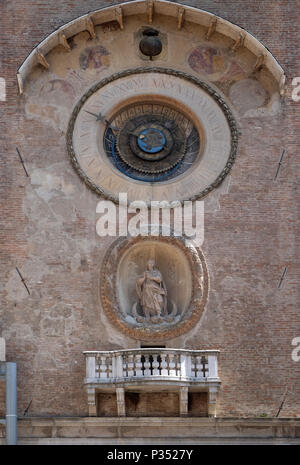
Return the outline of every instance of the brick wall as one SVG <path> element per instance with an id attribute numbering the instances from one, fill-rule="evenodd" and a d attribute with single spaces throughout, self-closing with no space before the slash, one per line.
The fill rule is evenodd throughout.
<path id="1" fill-rule="evenodd" d="M 64 136 L 36 120 L 25 118 L 26 97 L 18 97 L 15 72 L 35 45 L 59 26 L 91 10 L 115 3 L 94 1 L 1 1 L 0 75 L 6 78 L 7 102 L 0 102 L 0 196 L 1 208 L 0 245 L 0 289 L 1 295 L 0 331 L 7 339 L 7 360 L 18 362 L 18 390 L 20 415 L 32 399 L 29 415 L 87 415 L 87 402 L 82 386 L 84 370 L 83 350 L 120 348 L 135 341 L 122 338 L 117 332 L 104 330 L 107 321 L 99 314 L 98 297 L 98 278 L 100 261 L 110 241 L 95 239 L 95 195 L 84 186 L 70 167 L 65 171 L 65 181 L 74 186 L 73 198 L 58 206 L 54 199 L 37 198 L 36 188 L 25 174 L 15 149 L 19 147 L 30 175 L 32 166 L 47 169 L 48 160 L 59 163 Z M 228 193 L 220 197 L 220 208 L 206 216 L 204 251 L 209 268 L 211 283 L 210 300 L 200 328 L 185 341 L 185 348 L 220 348 L 220 375 L 222 382 L 219 410 L 221 416 L 244 416 L 275 415 L 287 386 L 288 392 L 281 416 L 299 416 L 299 364 L 291 360 L 291 339 L 300 335 L 298 303 L 299 259 L 296 252 L 297 234 L 297 207 L 299 200 L 297 181 L 299 130 L 299 105 L 291 100 L 291 78 L 300 76 L 297 15 L 300 9 L 296 1 L 205 1 L 184 2 L 216 14 L 246 29 L 266 46 L 276 57 L 288 75 L 288 88 L 282 111 L 269 118 L 245 118 L 240 123 L 242 131 L 238 158 L 233 170 Z M 278 178 L 273 181 L 283 148 L 287 151 Z M 29 296 L 16 271 L 16 266 L 22 271 L 30 292 Z M 30 200 L 40 203 L 38 218 L 31 211 Z M 284 266 L 288 272 L 279 290 L 278 285 Z M 89 248 L 85 243 L 91 239 L 93 245 Z"/>

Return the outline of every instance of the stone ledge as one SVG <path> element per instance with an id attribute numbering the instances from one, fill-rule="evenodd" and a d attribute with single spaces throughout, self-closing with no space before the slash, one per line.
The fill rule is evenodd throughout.
<path id="1" fill-rule="evenodd" d="M 135 443 L 142 444 L 170 444 L 175 443 L 190 444 L 300 444 L 300 418 L 284 418 L 280 419 L 274 418 L 190 418 L 130 417 L 126 418 L 74 417 L 32 417 L 19 419 L 18 428 L 19 444 L 131 444 Z M 0 424 L 0 444 L 5 442 L 5 427 Z"/>

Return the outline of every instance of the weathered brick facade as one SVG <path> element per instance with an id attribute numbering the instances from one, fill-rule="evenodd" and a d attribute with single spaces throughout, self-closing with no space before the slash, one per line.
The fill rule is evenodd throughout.
<path id="1" fill-rule="evenodd" d="M 0 195 L 1 206 L 0 333 L 7 342 L 7 360 L 18 362 L 18 411 L 21 416 L 31 400 L 29 416 L 87 416 L 86 394 L 82 388 L 85 368 L 83 350 L 109 350 L 136 346 L 136 341 L 122 335 L 108 323 L 99 303 L 99 277 L 101 260 L 112 239 L 100 239 L 95 233 L 97 196 L 84 185 L 73 169 L 67 157 L 64 131 L 26 114 L 27 95 L 18 96 L 16 72 L 31 50 L 57 27 L 89 11 L 114 4 L 106 1 L 11 1 L 4 0 L 1 4 L 0 73 L 6 80 L 7 100 L 0 103 L 1 120 Z M 287 388 L 286 398 L 280 417 L 298 417 L 300 410 L 299 372 L 300 363 L 292 360 L 292 339 L 300 335 L 299 316 L 299 255 L 296 248 L 299 235 L 298 211 L 299 199 L 297 180 L 299 169 L 298 147 L 300 140 L 299 104 L 291 99 L 292 78 L 300 75 L 298 37 L 299 4 L 295 1 L 196 1 L 178 2 L 206 10 L 243 27 L 267 47 L 285 70 L 287 77 L 287 89 L 279 110 L 274 113 L 243 117 L 234 109 L 241 133 L 237 157 L 228 182 L 220 187 L 205 215 L 205 238 L 202 248 L 209 269 L 210 281 L 209 301 L 200 323 L 187 335 L 167 342 L 168 346 L 195 349 L 220 349 L 219 369 L 222 383 L 218 406 L 218 416 L 223 417 L 275 417 Z M 17 146 L 23 157 L 29 177 L 25 173 L 16 151 Z M 20 270 L 30 291 L 29 296 L 15 268 Z M 285 154 L 278 176 L 274 179 L 283 149 Z M 279 289 L 279 282 L 285 266 L 288 270 Z"/>

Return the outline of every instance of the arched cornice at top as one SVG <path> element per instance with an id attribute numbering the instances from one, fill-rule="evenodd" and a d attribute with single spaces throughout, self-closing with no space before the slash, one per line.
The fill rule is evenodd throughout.
<path id="1" fill-rule="evenodd" d="M 249 50 L 257 57 L 256 68 L 258 69 L 263 65 L 270 71 L 279 86 L 280 92 L 283 96 L 284 91 L 285 77 L 284 71 L 278 62 L 266 47 L 247 31 L 230 22 L 203 10 L 185 5 L 163 0 L 136 0 L 124 3 L 100 9 L 79 17 L 72 21 L 60 27 L 48 36 L 36 47 L 32 51 L 25 60 L 18 70 L 17 74 L 18 84 L 20 94 L 23 94 L 23 84 L 26 78 L 36 64 L 40 64 L 46 68 L 49 67 L 46 56 L 51 50 L 60 44 L 69 50 L 68 39 L 77 34 L 83 31 L 88 31 L 92 39 L 96 37 L 94 27 L 114 20 L 119 23 L 121 30 L 125 27 L 124 19 L 128 16 L 143 14 L 147 16 L 149 23 L 152 23 L 153 18 L 158 15 L 165 15 L 174 18 L 180 30 L 185 20 L 208 28 L 205 36 L 209 39 L 214 32 L 217 32 L 231 39 L 232 39 L 232 49 L 235 50 L 242 46 Z"/>

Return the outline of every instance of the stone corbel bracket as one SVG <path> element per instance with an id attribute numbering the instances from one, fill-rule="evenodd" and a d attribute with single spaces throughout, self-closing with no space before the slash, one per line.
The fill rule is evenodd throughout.
<path id="1" fill-rule="evenodd" d="M 86 30 L 89 32 L 91 40 L 92 39 L 96 39 L 96 35 L 93 21 L 91 17 L 89 15 L 86 19 Z"/>
<path id="2" fill-rule="evenodd" d="M 231 49 L 234 52 L 236 52 L 239 48 L 244 46 L 245 37 L 245 33 L 240 32 Z"/>
<path id="3" fill-rule="evenodd" d="M 185 9 L 183 7 L 179 7 L 181 8 L 178 8 L 177 25 L 179 30 L 182 29 L 184 22 L 184 17 Z"/>
<path id="4" fill-rule="evenodd" d="M 208 29 L 205 37 L 207 41 L 208 40 L 209 40 L 213 34 L 216 30 L 217 25 L 218 21 L 217 17 L 213 17 L 210 21 L 208 27 Z"/>
<path id="5" fill-rule="evenodd" d="M 42 54 L 38 48 L 37 47 L 35 54 L 36 58 L 38 63 L 44 67 L 45 69 L 49 69 L 50 65 L 49 64 L 45 58 L 46 57 Z"/>
<path id="6" fill-rule="evenodd" d="M 254 72 L 256 72 L 260 70 L 264 64 L 265 60 L 265 54 L 263 53 L 258 56 L 257 56 L 253 71 Z"/>
<path id="7" fill-rule="evenodd" d="M 123 3 L 122 6 L 113 6 L 94 11 L 80 17 L 64 25 L 52 33 L 48 36 L 34 48 L 17 71 L 17 78 L 19 93 L 22 94 L 24 90 L 24 84 L 33 69 L 36 65 L 41 65 L 46 69 L 51 69 L 47 60 L 47 54 L 53 49 L 59 45 L 64 45 L 68 50 L 68 39 L 78 34 L 83 31 L 88 31 L 92 39 L 96 39 L 95 27 L 113 21 L 117 21 L 122 30 L 124 27 L 124 18 L 137 15 L 146 15 L 150 24 L 154 21 L 159 23 L 159 16 L 163 16 L 174 17 L 174 20 L 177 24 L 178 29 L 182 29 L 183 21 L 193 23 L 206 28 L 206 38 L 209 39 L 215 33 L 221 34 L 233 40 L 233 48 L 236 49 L 242 46 L 249 50 L 259 61 L 262 54 L 264 57 L 263 62 L 263 66 L 269 70 L 278 84 L 281 93 L 283 92 L 284 84 L 284 71 L 272 54 L 256 39 L 248 32 L 233 24 L 228 21 L 223 19 L 203 10 L 185 5 L 183 13 L 183 7 L 177 3 L 163 0 L 137 0 Z M 241 33 L 243 36 L 243 43 L 241 43 Z"/>
<path id="8" fill-rule="evenodd" d="M 154 10 L 154 1 L 152 0 L 147 0 L 147 9 L 148 23 L 151 24 L 152 24 L 153 20 Z"/>
<path id="9" fill-rule="evenodd" d="M 125 29 L 124 28 L 123 17 L 123 11 L 121 7 L 120 6 L 115 9 L 115 18 L 116 20 L 119 24 L 121 30 Z"/>

